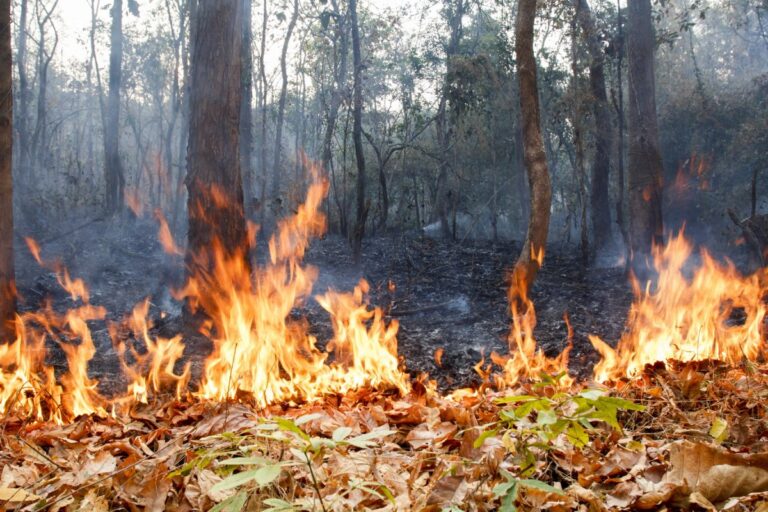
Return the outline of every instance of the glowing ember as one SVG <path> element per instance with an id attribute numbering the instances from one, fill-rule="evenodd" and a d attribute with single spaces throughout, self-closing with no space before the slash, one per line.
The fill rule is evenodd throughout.
<path id="1" fill-rule="evenodd" d="M 765 301 L 768 268 L 749 276 L 742 276 L 731 263 L 723 265 L 714 260 L 705 250 L 701 254 L 701 265 L 689 280 L 685 275 L 685 265 L 690 262 L 693 248 L 681 233 L 671 239 L 666 246 L 654 248 L 654 266 L 658 274 L 657 284 L 653 287 L 648 282 L 644 287 L 633 278 L 635 299 L 630 311 L 626 331 L 615 350 L 595 335 L 589 338 L 603 358 L 594 370 L 595 380 L 602 381 L 637 376 L 647 364 L 670 360 L 689 361 L 714 359 L 735 365 L 746 359 L 754 362 L 763 352 L 763 327 L 768 306 Z"/>

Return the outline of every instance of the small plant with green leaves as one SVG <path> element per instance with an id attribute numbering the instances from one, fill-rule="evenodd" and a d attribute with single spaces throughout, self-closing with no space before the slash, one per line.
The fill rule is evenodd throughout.
<path id="1" fill-rule="evenodd" d="M 499 414 L 505 446 L 516 454 L 521 476 L 526 477 L 532 475 L 536 470 L 536 463 L 542 452 L 546 452 L 559 443 L 566 443 L 580 449 L 587 445 L 593 435 L 605 425 L 619 432 L 623 431 L 618 419 L 619 411 L 644 411 L 645 407 L 628 400 L 611 396 L 605 390 L 590 388 L 574 394 L 561 391 L 556 391 L 550 395 L 542 394 L 515 395 L 498 399 L 497 403 L 505 407 Z M 534 385 L 533 390 L 545 388 L 552 389 L 550 377 Z"/>

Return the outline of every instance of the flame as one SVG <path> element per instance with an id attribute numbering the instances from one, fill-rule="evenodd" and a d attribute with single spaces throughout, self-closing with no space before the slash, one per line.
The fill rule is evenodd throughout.
<path id="1" fill-rule="evenodd" d="M 158 239 L 165 252 L 172 255 L 180 256 L 185 253 L 179 248 L 174 239 L 167 221 L 161 210 L 157 208 L 154 213 L 156 219 L 159 225 Z"/>
<path id="2" fill-rule="evenodd" d="M 681 232 L 662 247 L 655 247 L 653 252 L 654 264 L 658 277 L 655 287 L 649 282 L 642 286 L 633 278 L 635 300 L 630 310 L 626 331 L 615 350 L 597 336 L 590 336 L 590 340 L 603 359 L 594 367 L 594 378 L 600 382 L 626 377 L 637 377 L 647 364 L 671 360 L 688 361 L 714 359 L 734 365 L 745 359 L 753 361 L 762 355 L 764 349 L 762 328 L 768 306 L 766 302 L 768 268 L 747 276 L 740 274 L 731 262 L 720 264 L 706 251 L 701 251 L 701 263 L 690 280 L 686 276 L 685 267 L 691 260 L 693 248 Z"/>
<path id="3" fill-rule="evenodd" d="M 510 332 L 508 336 L 509 356 L 500 356 L 494 353 L 492 357 L 493 361 L 504 368 L 504 374 L 496 378 L 496 385 L 500 387 L 512 387 L 522 379 L 538 377 L 540 373 L 555 374 L 566 373 L 559 382 L 565 387 L 570 386 L 574 381 L 567 375 L 569 355 L 572 348 L 572 330 L 566 314 L 566 322 L 568 326 L 568 345 L 557 357 L 551 358 L 546 356 L 542 350 L 538 348 L 534 333 L 537 321 L 534 305 L 528 294 L 528 288 L 524 272 L 514 270 L 511 276 L 511 283 L 508 289 L 508 298 L 512 323 Z M 544 248 L 535 249 L 531 245 L 531 257 L 541 268 L 544 260 Z"/>
<path id="4" fill-rule="evenodd" d="M 206 362 L 197 398 L 223 400 L 249 393 L 257 404 L 266 405 L 277 401 L 310 400 L 328 393 L 343 393 L 362 386 L 392 387 L 405 394 L 411 388 L 406 375 L 400 370 L 397 352 L 397 321 L 387 322 L 380 308 L 369 308 L 365 299 L 369 286 L 364 280 L 350 293 L 331 291 L 315 298 L 331 317 L 334 335 L 324 351 L 320 350 L 305 321 L 294 319 L 293 311 L 309 299 L 318 270 L 301 262 L 311 238 L 323 234 L 326 223 L 320 208 L 329 186 L 314 170 L 315 180 L 308 191 L 306 200 L 292 216 L 279 222 L 277 231 L 268 243 L 269 260 L 252 272 L 244 251 L 227 252 L 215 241 L 212 256 L 194 256 L 196 273 L 176 295 L 187 300 L 191 308 L 201 308 L 208 317 L 201 330 L 213 340 L 214 350 Z M 58 261 L 50 264 L 41 259 L 39 244 L 27 238 L 28 249 L 42 266 L 52 269 L 60 286 L 68 293 L 75 304 L 63 314 L 56 312 L 50 303 L 38 311 L 17 316 L 17 337 L 12 343 L 0 345 L 0 413 L 63 423 L 83 414 L 105 415 L 110 405 L 113 412 L 137 403 L 148 403 L 152 397 L 170 390 L 180 399 L 187 392 L 190 376 L 189 362 L 177 371 L 185 347 L 180 335 L 170 339 L 150 337 L 149 300 L 142 301 L 121 325 L 108 325 L 120 365 L 128 383 L 125 393 L 109 400 L 98 392 L 99 382 L 88 375 L 88 366 L 97 351 L 89 323 L 106 320 L 106 309 L 91 304 L 89 290 L 82 279 L 74 278 Z M 67 369 L 58 383 L 53 369 L 45 364 L 47 341 L 58 343 L 67 358 Z M 181 254 L 162 215 L 158 210 L 159 238 L 166 251 Z M 248 238 L 255 242 L 257 227 L 249 225 Z M 223 201 L 220 191 L 211 190 L 213 201 Z"/>
<path id="5" fill-rule="evenodd" d="M 128 346 L 116 332 L 112 335 L 123 372 L 130 380 L 127 390 L 126 398 L 130 405 L 130 400 L 147 404 L 151 394 L 157 395 L 163 392 L 171 385 L 174 389 L 176 399 L 180 399 L 186 390 L 190 377 L 191 363 L 186 363 L 181 374 L 175 373 L 174 368 L 183 355 L 184 345 L 180 336 L 176 336 L 170 339 L 161 338 L 153 339 L 149 334 L 150 325 L 147 320 L 150 304 L 148 299 L 135 307 L 127 322 L 130 329 L 135 337 L 142 340 L 146 349 L 146 353 L 141 353 L 133 346 Z M 127 353 L 131 356 L 132 364 L 127 360 Z"/>
<path id="6" fill-rule="evenodd" d="M 198 257 L 195 273 L 177 297 L 187 299 L 192 308 L 201 308 L 210 318 L 210 329 L 206 329 L 214 344 L 214 351 L 206 362 L 199 396 L 206 399 L 226 400 L 247 392 L 260 405 L 289 400 L 311 400 L 325 393 L 342 393 L 354 387 L 386 385 L 407 391 L 407 379 L 398 369 L 396 340 L 397 322 L 386 323 L 379 308 L 369 310 L 362 300 L 368 285 L 363 282 L 350 294 L 330 292 L 316 299 L 331 314 L 335 335 L 328 347 L 332 362 L 327 364 L 328 355 L 317 348 L 315 337 L 309 334 L 306 323 L 291 317 L 292 311 L 308 299 L 317 276 L 316 268 L 302 265 L 302 259 L 311 238 L 324 233 L 326 223 L 320 208 L 328 190 L 328 182 L 317 178 L 309 188 L 305 203 L 299 206 L 295 214 L 281 221 L 269 242 L 269 260 L 251 273 L 248 263 L 242 254 L 230 255 L 214 242 L 212 265 Z"/>

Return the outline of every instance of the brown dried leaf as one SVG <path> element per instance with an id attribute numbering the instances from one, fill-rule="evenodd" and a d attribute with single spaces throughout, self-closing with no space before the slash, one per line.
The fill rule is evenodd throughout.
<path id="1" fill-rule="evenodd" d="M 697 492 L 712 503 L 718 503 L 733 497 L 745 496 L 750 493 L 768 491 L 768 454 L 747 455 L 731 453 L 719 447 L 703 443 L 693 443 L 689 441 L 674 442 L 670 447 L 670 468 L 664 478 L 663 482 L 690 488 L 690 493 Z"/>

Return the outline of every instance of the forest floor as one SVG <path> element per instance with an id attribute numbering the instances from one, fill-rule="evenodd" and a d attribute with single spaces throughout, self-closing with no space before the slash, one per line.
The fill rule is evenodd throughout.
<path id="1" fill-rule="evenodd" d="M 304 261 L 319 268 L 319 276 L 312 294 L 320 294 L 331 288 L 350 291 L 362 277 L 370 283 L 370 304 L 381 307 L 389 317 L 399 320 L 399 352 L 412 375 L 427 372 L 445 390 L 480 383 L 473 366 L 493 351 L 505 354 L 510 321 L 506 295 L 506 272 L 520 250 L 518 243 L 469 240 L 451 243 L 411 233 L 380 236 L 365 241 L 361 265 L 354 265 L 347 242 L 336 235 L 313 241 Z M 145 219 L 118 222 L 95 221 L 82 227 L 76 225 L 39 237 L 43 262 L 61 261 L 74 277 L 82 277 L 90 289 L 92 304 L 105 306 L 109 320 L 120 320 L 147 296 L 151 302 L 150 314 L 160 334 L 169 337 L 184 331 L 180 304 L 171 298 L 170 290 L 183 284 L 182 258 L 165 255 L 157 240 L 157 224 Z M 571 356 L 572 374 L 588 375 L 597 356 L 586 337 L 595 333 L 612 342 L 619 338 L 632 297 L 622 267 L 584 269 L 572 247 L 551 247 L 532 294 L 539 322 L 535 333 L 539 344 L 550 356 L 560 352 L 566 343 L 568 330 L 563 317 L 567 311 L 574 330 L 574 349 Z M 64 310 L 73 303 L 58 284 L 53 272 L 37 264 L 22 242 L 17 253 L 17 277 L 23 310 L 38 309 L 46 298 L 51 298 L 55 309 Z M 100 380 L 104 392 L 120 385 L 117 361 L 104 322 L 95 322 L 92 328 L 98 351 L 90 366 L 91 376 Z M 332 337 L 330 317 L 312 298 L 295 311 L 296 316 L 305 316 L 321 344 Z M 186 351 L 198 369 L 210 349 L 202 340 L 192 339 Z M 60 369 L 66 363 L 62 352 L 54 345 L 51 349 L 51 363 Z M 443 354 L 439 360 L 434 356 L 440 348 Z"/>
<path id="2" fill-rule="evenodd" d="M 471 368 L 493 349 L 504 353 L 509 325 L 504 274 L 520 248 L 514 243 L 465 242 L 453 245 L 410 234 L 372 238 L 365 245 L 362 265 L 353 266 L 345 241 L 331 236 L 313 243 L 305 260 L 320 269 L 315 294 L 331 287 L 348 291 L 362 276 L 371 283 L 371 302 L 401 322 L 399 351 L 411 373 L 429 372 L 442 389 L 412 379 L 409 391 L 360 389 L 302 404 L 280 403 L 256 408 L 248 400 L 222 402 L 157 396 L 147 404 L 132 402 L 127 410 L 78 415 L 62 425 L 11 412 L 0 418 L 0 509 L 28 510 L 279 511 L 417 510 L 426 512 L 489 511 L 621 512 L 643 510 L 768 511 L 768 365 L 746 361 L 734 368 L 714 361 L 651 365 L 635 379 L 601 384 L 542 376 L 501 391 L 485 388 L 447 392 L 479 380 Z M 148 296 L 163 335 L 181 332 L 181 308 L 167 291 L 184 278 L 180 258 L 165 256 L 155 238 L 156 226 L 146 220 L 116 224 L 94 222 L 65 236 L 40 235 L 43 261 L 58 259 L 91 286 L 91 303 L 104 306 L 117 321 Z M 625 277 L 619 268 L 582 269 L 573 250 L 552 247 L 532 295 L 540 317 L 536 335 L 544 349 L 555 354 L 564 347 L 568 329 L 561 315 L 568 310 L 575 333 L 571 373 L 587 376 L 596 357 L 585 337 L 592 332 L 614 341 L 620 336 L 631 297 Z M 48 295 L 58 310 L 72 305 L 51 272 L 41 269 L 27 252 L 19 250 L 18 279 L 24 309 L 35 309 Z M 106 392 L 119 390 L 119 370 L 104 321 L 91 326 L 98 351 L 89 368 Z M 321 341 L 330 337 L 330 321 L 312 299 L 294 313 L 306 316 Z M 199 366 L 209 350 L 193 337 L 187 343 L 188 356 Z M 62 369 L 64 359 L 58 347 L 51 346 L 51 362 Z M 440 365 L 434 353 L 444 350 Z"/>

